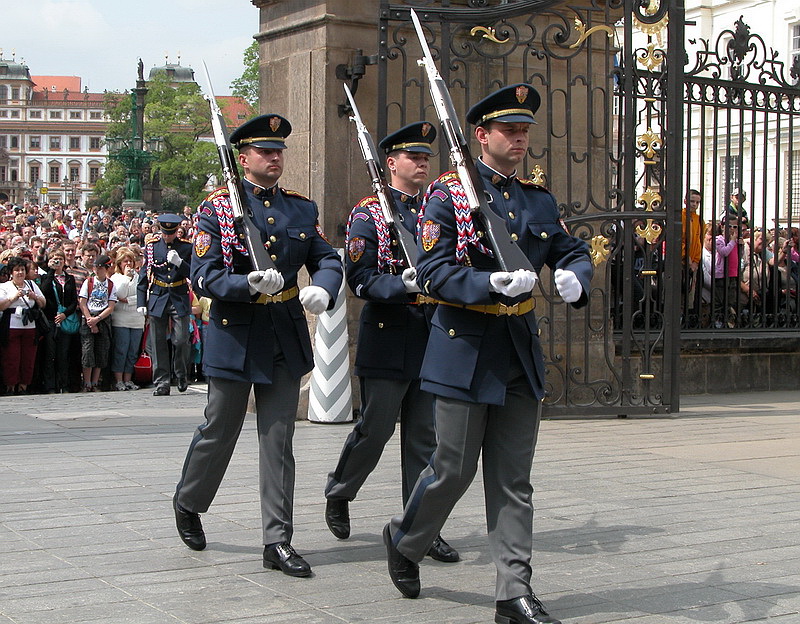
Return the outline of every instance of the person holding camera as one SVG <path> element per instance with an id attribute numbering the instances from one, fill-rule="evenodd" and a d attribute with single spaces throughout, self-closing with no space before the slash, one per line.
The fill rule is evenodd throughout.
<path id="1" fill-rule="evenodd" d="M 0 340 L 4 345 L 3 374 L 7 394 L 24 394 L 32 380 L 36 358 L 38 339 L 35 320 L 36 314 L 32 309 L 40 313 L 46 302 L 44 295 L 35 282 L 26 279 L 31 263 L 22 257 L 11 257 L 6 267 L 11 277 L 7 282 L 0 284 L 0 308 L 3 312 L 0 328 Z"/>
<path id="2" fill-rule="evenodd" d="M 70 368 L 69 355 L 72 344 L 77 340 L 77 333 L 69 333 L 69 324 L 62 327 L 62 323 L 78 309 L 77 288 L 75 278 L 66 271 L 66 256 L 63 249 L 57 248 L 48 252 L 46 261 L 47 271 L 41 280 L 41 289 L 46 299 L 44 313 L 55 329 L 46 336 L 43 342 L 45 350 L 43 382 L 45 393 L 60 393 L 68 391 Z"/>

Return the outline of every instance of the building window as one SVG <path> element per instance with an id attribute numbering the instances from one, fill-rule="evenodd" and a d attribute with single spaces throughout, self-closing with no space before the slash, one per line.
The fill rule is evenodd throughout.
<path id="1" fill-rule="evenodd" d="M 100 166 L 90 166 L 89 171 L 89 184 L 95 185 L 100 176 Z"/>
<path id="2" fill-rule="evenodd" d="M 13 118 L 20 118 L 20 111 L 18 110 L 11 110 L 10 113 L 10 117 Z"/>
<path id="3" fill-rule="evenodd" d="M 6 135 L 0 135 L 0 148 L 7 148 L 8 146 L 8 140 Z"/>
<path id="4" fill-rule="evenodd" d="M 800 150 L 794 150 L 787 154 L 787 173 L 786 177 L 787 199 L 787 215 L 791 216 L 792 220 L 795 220 L 800 209 Z"/>
<path id="5" fill-rule="evenodd" d="M 69 178 L 71 182 L 75 182 L 79 181 L 80 177 L 80 167 L 77 165 L 70 165 L 69 170 Z"/>
<path id="6" fill-rule="evenodd" d="M 40 110 L 33 110 L 29 111 L 28 115 L 30 119 L 41 119 L 42 117 L 42 111 Z"/>
<path id="7" fill-rule="evenodd" d="M 7 179 L 7 170 L 6 166 L 2 165 L 0 165 L 0 181 L 6 181 Z"/>
<path id="8" fill-rule="evenodd" d="M 14 168 L 10 168 L 10 182 L 14 182 L 18 181 L 18 169 Z"/>
<path id="9" fill-rule="evenodd" d="M 62 111 L 50 111 L 49 114 L 49 118 L 52 119 L 62 119 Z"/>
<path id="10" fill-rule="evenodd" d="M 12 87 L 11 92 L 11 99 L 14 100 L 19 100 L 20 98 L 20 91 L 19 87 Z"/>
<path id="11" fill-rule="evenodd" d="M 89 119 L 92 120 L 101 120 L 102 118 L 102 111 L 90 111 L 89 114 Z"/>
<path id="12" fill-rule="evenodd" d="M 51 136 L 49 142 L 51 152 L 53 150 L 60 150 L 61 148 L 61 137 L 59 136 Z"/>
<path id="13" fill-rule="evenodd" d="M 742 182 L 742 157 L 739 155 L 723 156 L 721 171 L 722 178 L 720 188 L 721 195 L 720 213 L 724 213 L 729 204 L 730 196 L 736 188 L 741 188 Z"/>
<path id="14" fill-rule="evenodd" d="M 3 85 L 0 85 L 0 100 L 7 100 L 8 98 L 8 90 L 7 86 Z"/>
<path id="15" fill-rule="evenodd" d="M 60 184 L 60 165 L 51 165 L 49 168 L 49 180 L 50 184 Z"/>
<path id="16" fill-rule="evenodd" d="M 72 150 L 79 150 L 80 148 L 80 137 L 69 137 L 69 149 Z"/>
<path id="17" fill-rule="evenodd" d="M 101 144 L 101 138 L 99 137 L 90 137 L 89 140 L 89 144 L 90 150 L 100 150 Z"/>
<path id="18" fill-rule="evenodd" d="M 33 184 L 39 181 L 40 177 L 40 169 L 39 165 L 31 165 L 29 169 L 29 178 L 31 183 Z"/>
<path id="19" fill-rule="evenodd" d="M 69 118 L 74 120 L 78 120 L 82 119 L 82 116 L 81 111 L 70 111 L 69 114 Z"/>
<path id="20" fill-rule="evenodd" d="M 7 110 L 0 110 L 0 118 L 8 118 L 9 114 L 9 111 Z"/>
<path id="21" fill-rule="evenodd" d="M 19 147 L 19 136 L 15 135 L 11 135 L 10 137 L 9 135 L 9 148 L 12 149 L 18 149 Z"/>
<path id="22" fill-rule="evenodd" d="M 29 136 L 29 149 L 34 150 L 41 150 L 41 136 Z"/>

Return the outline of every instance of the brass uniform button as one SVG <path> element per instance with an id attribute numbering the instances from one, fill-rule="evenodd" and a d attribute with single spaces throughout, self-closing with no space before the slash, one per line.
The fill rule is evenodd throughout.
<path id="1" fill-rule="evenodd" d="M 541 237 L 543 240 L 548 238 L 548 236 L 547 232 L 542 232 L 541 235 Z"/>
<path id="2" fill-rule="evenodd" d="M 273 254 L 270 256 L 273 261 L 276 261 L 277 259 L 277 255 Z"/>
<path id="3" fill-rule="evenodd" d="M 515 220 L 516 216 L 514 212 L 509 212 L 508 214 L 509 218 L 513 220 L 514 218 Z"/>
<path id="4" fill-rule="evenodd" d="M 268 208 L 272 205 L 271 204 L 269 200 L 265 200 L 264 202 L 264 206 Z"/>
<path id="5" fill-rule="evenodd" d="M 275 219 L 273 217 L 269 217 L 267 220 L 268 224 L 272 225 L 273 224 L 275 223 Z"/>
<path id="6" fill-rule="evenodd" d="M 223 326 L 227 326 L 229 322 L 228 323 L 228 319 L 222 319 L 222 324 Z"/>
<path id="7" fill-rule="evenodd" d="M 509 193 L 506 190 L 503 194 L 503 196 L 505 199 L 509 199 L 510 197 Z"/>
<path id="8" fill-rule="evenodd" d="M 479 238 L 482 238 L 484 235 L 485 234 L 481 231 L 477 231 L 476 233 Z"/>
<path id="9" fill-rule="evenodd" d="M 516 233 L 512 233 L 511 236 L 511 240 L 513 241 L 517 241 L 518 239 L 518 235 Z"/>
<path id="10" fill-rule="evenodd" d="M 272 237 L 271 235 L 269 239 L 271 243 L 273 243 L 277 242 L 277 238 L 273 235 Z"/>
<path id="11" fill-rule="evenodd" d="M 410 210 L 412 213 L 413 214 L 417 214 L 417 210 L 415 208 L 411 208 Z"/>
<path id="12" fill-rule="evenodd" d="M 454 337 L 456 335 L 456 331 L 453 329 L 449 329 L 448 334 L 450 337 Z"/>
<path id="13" fill-rule="evenodd" d="M 384 324 L 383 322 L 379 322 L 378 325 L 378 327 L 382 329 L 383 327 L 384 329 Z"/>
<path id="14" fill-rule="evenodd" d="M 306 236 L 305 232 L 301 232 L 299 236 L 301 240 L 305 240 L 306 238 Z"/>

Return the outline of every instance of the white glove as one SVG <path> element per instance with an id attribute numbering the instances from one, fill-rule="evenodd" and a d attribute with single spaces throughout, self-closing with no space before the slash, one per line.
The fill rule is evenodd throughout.
<path id="1" fill-rule="evenodd" d="M 490 283 L 490 290 L 513 298 L 526 293 L 530 294 L 535 286 L 538 277 L 535 271 L 530 271 L 521 269 L 511 272 L 496 272 L 491 274 L 489 279 Z"/>
<path id="2" fill-rule="evenodd" d="M 401 278 L 404 285 L 407 293 L 414 293 L 421 292 L 421 290 L 417 283 L 416 278 L 416 268 L 410 267 L 405 269 L 402 273 Z"/>
<path id="3" fill-rule="evenodd" d="M 583 291 L 582 287 L 574 272 L 562 269 L 556 269 L 554 273 L 554 279 L 557 290 L 566 303 L 573 303 L 579 300 Z"/>
<path id="4" fill-rule="evenodd" d="M 137 307 L 136 310 L 139 314 L 145 317 L 147 316 L 147 312 L 148 310 L 146 306 L 140 306 L 142 307 Z"/>
<path id="5" fill-rule="evenodd" d="M 325 311 L 330 303 L 331 299 L 328 293 L 322 287 L 311 285 L 300 290 L 299 295 L 300 302 L 309 313 L 317 315 Z"/>
<path id="6" fill-rule="evenodd" d="M 167 253 L 167 261 L 177 267 L 179 267 L 182 265 L 183 261 L 178 252 L 174 249 L 170 249 Z"/>
<path id="7" fill-rule="evenodd" d="M 252 271 L 247 276 L 250 293 L 254 295 L 257 293 L 271 294 L 280 291 L 284 285 L 284 277 L 275 269 L 271 268 L 263 271 Z"/>

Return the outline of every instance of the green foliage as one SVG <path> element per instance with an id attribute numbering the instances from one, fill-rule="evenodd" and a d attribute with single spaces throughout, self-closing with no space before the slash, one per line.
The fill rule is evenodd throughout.
<path id="1" fill-rule="evenodd" d="M 201 136 L 211 135 L 210 108 L 196 83 L 171 83 L 167 75 L 163 73 L 157 75 L 147 83 L 148 92 L 145 98 L 144 138 L 162 137 L 162 151 L 151 164 L 151 173 L 158 173 L 163 190 L 173 189 L 176 195 L 182 195 L 188 198 L 189 206 L 201 202 L 206 193 L 203 189 L 210 175 L 222 176 L 215 145 L 211 142 L 199 140 Z M 131 136 L 131 93 L 106 93 L 105 111 L 110 121 L 106 136 Z M 109 160 L 106 170 L 96 186 L 95 195 L 104 200 L 111 200 L 113 186 L 122 189 L 125 179 L 125 170 L 117 161 Z"/>
<path id="2" fill-rule="evenodd" d="M 161 202 L 162 200 L 162 210 L 165 212 L 171 212 L 177 214 L 182 214 L 184 206 L 191 205 L 189 198 L 185 195 L 172 188 L 166 188 L 162 193 Z"/>
<path id="3" fill-rule="evenodd" d="M 85 203 L 89 207 L 96 205 L 102 205 L 116 207 L 120 207 L 124 198 L 122 190 L 125 180 L 125 171 L 123 166 L 117 161 L 109 160 L 104 171 L 102 176 L 98 179 L 94 188 L 92 197 Z"/>
<path id="4" fill-rule="evenodd" d="M 259 49 L 257 41 L 253 41 L 245 50 L 243 56 L 244 71 L 240 77 L 234 80 L 231 84 L 231 91 L 233 95 L 241 97 L 247 101 L 254 110 L 259 110 Z"/>

